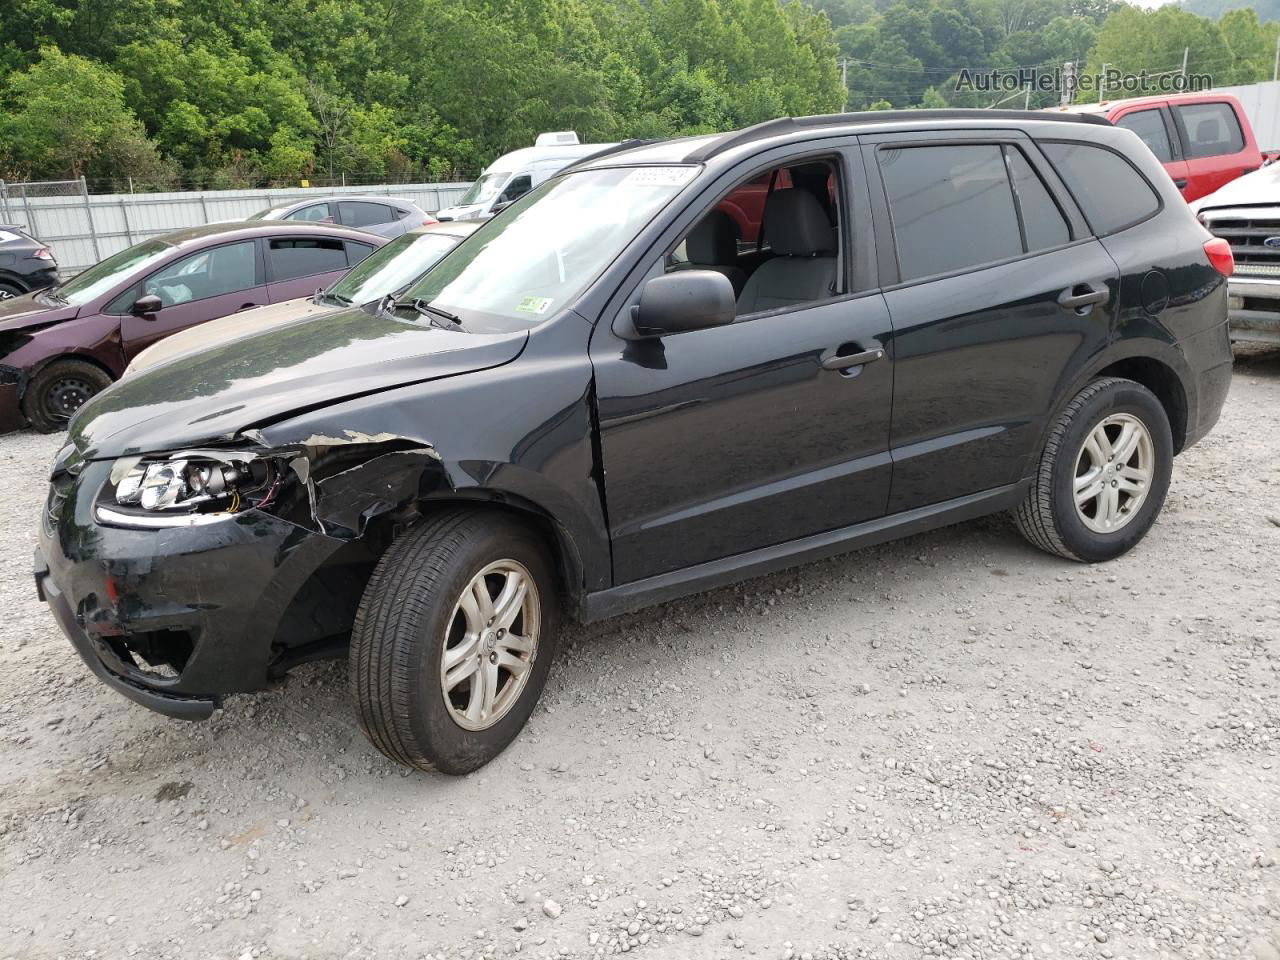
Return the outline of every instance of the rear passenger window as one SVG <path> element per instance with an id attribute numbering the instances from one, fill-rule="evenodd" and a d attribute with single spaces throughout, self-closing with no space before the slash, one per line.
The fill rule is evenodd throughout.
<path id="1" fill-rule="evenodd" d="M 1062 212 L 1035 170 L 1019 148 L 1005 146 L 1005 151 L 1016 196 L 1021 211 L 1026 251 L 1031 252 L 1065 244 L 1071 239 L 1069 226 Z"/>
<path id="2" fill-rule="evenodd" d="M 317 274 L 347 269 L 347 258 L 343 243 L 340 239 L 318 238 L 279 238 L 270 240 L 270 258 L 273 280 L 277 282 Z"/>
<path id="3" fill-rule="evenodd" d="M 1000 145 L 985 144 L 882 149 L 879 162 L 889 203 L 902 281 L 915 279 L 1018 256 L 1024 252 L 1014 200 Z"/>
<path id="4" fill-rule="evenodd" d="M 1130 113 L 1118 119 L 1116 125 L 1134 132 L 1163 164 L 1173 160 L 1171 145 L 1160 109 L 1150 109 Z"/>
<path id="5" fill-rule="evenodd" d="M 373 252 L 373 247 L 372 245 L 354 241 L 346 241 L 347 263 L 350 267 L 359 263 Z"/>
<path id="6" fill-rule="evenodd" d="M 359 227 L 389 223 L 397 219 L 392 213 L 391 207 L 382 204 L 367 202 L 339 202 L 340 219 L 343 224 L 354 227 Z"/>
<path id="7" fill-rule="evenodd" d="M 1074 142 L 1043 142 L 1041 146 L 1074 196 L 1094 232 L 1100 235 L 1106 235 L 1140 222 L 1159 211 L 1160 201 L 1153 187 L 1130 163 L 1118 154 L 1094 145 Z"/>
<path id="8" fill-rule="evenodd" d="M 1244 149 L 1244 137 L 1234 110 L 1225 102 L 1180 105 L 1173 108 L 1182 126 L 1189 159 L 1237 153 Z"/>

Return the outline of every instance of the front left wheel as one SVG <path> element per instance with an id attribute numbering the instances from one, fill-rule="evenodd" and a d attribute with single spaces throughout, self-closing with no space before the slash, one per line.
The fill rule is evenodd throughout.
<path id="1" fill-rule="evenodd" d="M 60 359 L 48 364 L 32 378 L 23 394 L 22 403 L 23 411 L 32 427 L 41 433 L 52 433 L 65 429 L 74 413 L 91 397 L 110 386 L 113 381 L 108 373 L 91 362 L 73 359 Z"/>
<path id="2" fill-rule="evenodd" d="M 463 775 L 491 761 L 518 735 L 531 713 L 545 683 L 555 651 L 558 602 L 554 569 L 543 544 L 528 528 L 495 511 L 465 510 L 437 514 L 395 541 L 379 563 L 364 593 L 354 624 L 350 652 L 350 682 L 361 726 L 375 747 L 391 759 L 419 770 Z"/>

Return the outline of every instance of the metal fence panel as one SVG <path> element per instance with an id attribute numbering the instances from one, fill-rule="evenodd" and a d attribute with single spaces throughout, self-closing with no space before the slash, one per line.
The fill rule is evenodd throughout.
<path id="1" fill-rule="evenodd" d="M 64 277 L 73 275 L 94 263 L 146 238 L 206 223 L 241 220 L 264 208 L 329 195 L 381 195 L 404 199 L 430 212 L 456 203 L 470 183 L 433 183 L 314 188 L 291 188 L 131 194 L 89 194 L 82 180 L 34 183 L 0 183 L 0 222 L 18 225 L 52 249 Z"/>

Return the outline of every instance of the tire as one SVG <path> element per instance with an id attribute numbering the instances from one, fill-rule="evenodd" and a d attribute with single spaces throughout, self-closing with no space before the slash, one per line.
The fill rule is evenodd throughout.
<path id="1" fill-rule="evenodd" d="M 1143 539 L 1161 511 L 1172 473 L 1173 444 L 1168 415 L 1152 392 L 1132 380 L 1102 377 L 1089 384 L 1069 402 L 1052 427 L 1027 494 L 1013 515 L 1020 532 L 1030 543 L 1050 553 L 1080 562 L 1101 562 L 1123 555 Z M 1115 463 L 1132 444 L 1134 452 L 1121 463 Z M 1098 442 L 1099 427 L 1108 437 L 1106 444 Z M 1086 500 L 1077 508 L 1077 493 Z"/>
<path id="2" fill-rule="evenodd" d="M 87 399 L 109 386 L 113 381 L 109 374 L 92 363 L 79 360 L 66 359 L 54 361 L 42 368 L 29 382 L 22 398 L 22 409 L 32 427 L 41 433 L 52 433 L 65 429 L 71 417 Z"/>
<path id="3" fill-rule="evenodd" d="M 350 685 L 361 727 L 373 745 L 390 759 L 422 771 L 461 775 L 483 766 L 504 750 L 523 728 L 541 693 L 554 656 L 559 615 L 556 576 L 544 545 L 531 530 L 492 510 L 456 510 L 434 515 L 396 540 L 377 565 L 357 610 L 350 649 Z M 460 654 L 471 638 L 469 614 L 460 599 L 481 572 L 503 564 L 521 568 L 535 587 L 510 632 L 499 640 L 496 626 L 480 632 L 472 648 L 478 651 L 475 670 L 448 693 L 445 687 L 445 652 L 458 661 L 449 674 L 474 662 Z M 489 663 L 500 693 L 492 715 L 469 720 L 476 682 Z M 508 581 L 494 572 L 482 582 L 494 598 L 500 601 Z M 499 665 L 514 656 L 528 659 L 521 683 L 509 668 Z M 519 639 L 517 632 L 534 639 L 531 649 L 521 652 L 497 645 Z"/>
<path id="4" fill-rule="evenodd" d="M 26 291 L 12 283 L 0 281 L 0 301 L 24 295 Z"/>

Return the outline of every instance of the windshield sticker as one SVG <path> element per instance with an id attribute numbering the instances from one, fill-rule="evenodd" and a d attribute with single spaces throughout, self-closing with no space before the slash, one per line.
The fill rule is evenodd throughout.
<path id="1" fill-rule="evenodd" d="M 550 307 L 553 302 L 553 298 L 547 297 L 526 296 L 520 301 L 516 307 L 518 311 L 540 315 L 545 313 Z"/>
<path id="2" fill-rule="evenodd" d="M 640 168 L 633 171 L 624 178 L 622 184 L 632 186 L 681 186 L 690 180 L 697 171 L 692 167 L 665 167 Z"/>

